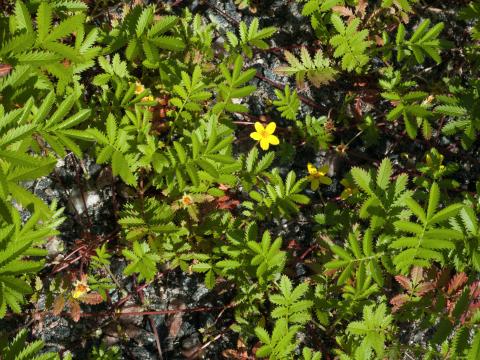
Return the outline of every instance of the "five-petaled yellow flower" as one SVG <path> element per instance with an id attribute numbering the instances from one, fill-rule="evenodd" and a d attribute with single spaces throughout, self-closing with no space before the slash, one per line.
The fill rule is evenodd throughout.
<path id="1" fill-rule="evenodd" d="M 81 280 L 76 280 L 74 284 L 72 285 L 76 286 L 72 292 L 72 296 L 76 299 L 81 297 L 90 291 L 90 289 L 87 283 L 87 278 L 86 276 L 82 276 Z"/>
<path id="2" fill-rule="evenodd" d="M 328 172 L 329 167 L 327 163 L 318 169 L 310 163 L 307 164 L 307 169 L 309 174 L 308 179 L 310 180 L 311 184 L 311 188 L 313 191 L 317 190 L 320 184 L 330 185 L 333 181 L 326 175 Z"/>
<path id="3" fill-rule="evenodd" d="M 251 138 L 260 142 L 260 147 L 264 150 L 268 150 L 270 145 L 278 145 L 279 141 L 278 137 L 273 134 L 276 128 L 276 122 L 270 122 L 265 128 L 259 121 L 254 124 L 256 131 L 251 133 L 250 136 Z"/>
<path id="4" fill-rule="evenodd" d="M 143 93 L 145 90 L 145 88 L 143 84 L 141 84 L 138 80 L 135 84 L 135 94 L 137 95 Z"/>

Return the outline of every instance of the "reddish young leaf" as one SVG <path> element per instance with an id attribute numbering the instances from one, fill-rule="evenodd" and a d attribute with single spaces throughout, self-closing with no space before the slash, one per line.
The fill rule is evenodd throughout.
<path id="1" fill-rule="evenodd" d="M 423 273 L 423 269 L 420 267 L 413 267 L 413 269 L 411 271 L 411 277 L 413 284 L 419 284 L 423 279 L 424 278 Z"/>
<path id="2" fill-rule="evenodd" d="M 447 293 L 449 295 L 451 295 L 458 291 L 466 283 L 468 279 L 467 275 L 463 272 L 456 274 L 449 283 Z"/>
<path id="3" fill-rule="evenodd" d="M 409 300 L 409 296 L 406 294 L 400 294 L 398 295 L 397 295 L 390 300 L 390 304 L 393 305 L 392 312 L 396 312 L 397 311 Z"/>
<path id="4" fill-rule="evenodd" d="M 12 66 L 8 64 L 0 64 L 0 77 L 3 77 L 8 75 L 12 69 Z"/>
<path id="5" fill-rule="evenodd" d="M 240 206 L 240 201 L 235 199 L 231 199 L 228 195 L 226 195 L 216 199 L 217 207 L 220 209 L 231 210 L 237 208 L 239 204 Z"/>
<path id="6" fill-rule="evenodd" d="M 422 296 L 429 292 L 434 290 L 435 288 L 435 284 L 431 282 L 425 282 L 423 283 L 422 283 L 417 287 L 415 292 L 418 296 Z"/>
<path id="7" fill-rule="evenodd" d="M 398 275 L 396 276 L 395 277 L 396 281 L 405 289 L 408 291 L 412 291 L 412 285 L 410 279 L 402 275 Z"/>

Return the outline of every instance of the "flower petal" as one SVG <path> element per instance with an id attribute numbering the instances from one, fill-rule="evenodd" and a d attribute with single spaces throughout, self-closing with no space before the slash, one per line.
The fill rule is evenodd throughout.
<path id="1" fill-rule="evenodd" d="M 268 140 L 268 138 L 262 138 L 260 141 L 260 147 L 264 150 L 268 150 L 270 144 Z"/>
<path id="2" fill-rule="evenodd" d="M 319 172 L 323 175 L 327 174 L 329 169 L 329 165 L 327 164 L 326 164 L 322 166 L 318 169 L 318 173 Z"/>
<path id="3" fill-rule="evenodd" d="M 319 179 L 320 183 L 327 185 L 329 185 L 333 182 L 332 181 L 329 177 L 323 176 L 322 175 Z"/>
<path id="4" fill-rule="evenodd" d="M 250 132 L 250 137 L 255 140 L 259 141 L 262 137 L 258 132 L 252 132 L 251 134 Z"/>
<path id="5" fill-rule="evenodd" d="M 275 122 L 271 122 L 266 126 L 265 131 L 269 134 L 273 134 L 275 131 L 276 127 L 276 123 Z"/>
<path id="6" fill-rule="evenodd" d="M 317 173 L 317 169 L 316 168 L 313 164 L 309 163 L 307 165 L 307 169 L 309 174 L 313 175 Z"/>
<path id="7" fill-rule="evenodd" d="M 268 142 L 273 145 L 277 145 L 279 144 L 279 140 L 277 136 L 273 135 L 269 135 L 267 138 Z"/>
<path id="8" fill-rule="evenodd" d="M 260 133 L 264 131 L 265 131 L 265 129 L 261 123 L 259 122 L 255 122 L 254 126 L 256 131 L 259 133 Z"/>

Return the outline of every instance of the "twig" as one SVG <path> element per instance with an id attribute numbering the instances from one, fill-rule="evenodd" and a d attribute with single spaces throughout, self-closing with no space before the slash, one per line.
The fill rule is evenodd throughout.
<path id="1" fill-rule="evenodd" d="M 135 316 L 158 315 L 170 315 L 180 313 L 208 312 L 222 310 L 235 307 L 236 305 L 234 302 L 225 306 L 210 307 L 206 307 L 170 309 L 163 310 L 151 311 L 111 312 L 107 311 L 103 312 L 89 313 L 85 312 L 80 314 L 80 317 L 122 317 Z M 31 314 L 36 318 L 44 317 L 50 315 L 54 315 L 52 311 L 43 311 Z M 9 313 L 4 316 L 8 317 L 25 316 L 29 313 Z M 66 317 L 70 318 L 71 316 L 70 312 L 63 312 L 58 315 L 54 316 Z"/>

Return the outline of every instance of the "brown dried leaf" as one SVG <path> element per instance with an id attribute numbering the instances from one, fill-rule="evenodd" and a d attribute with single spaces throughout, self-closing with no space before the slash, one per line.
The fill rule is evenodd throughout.
<path id="1" fill-rule="evenodd" d="M 363 115 L 362 103 L 362 99 L 360 97 L 356 97 L 355 99 L 354 106 L 354 115 L 357 120 L 358 120 L 362 119 Z"/>
<path id="2" fill-rule="evenodd" d="M 74 322 L 78 322 L 81 316 L 81 310 L 80 305 L 77 301 L 71 300 L 69 301 L 70 307 L 70 314 Z"/>
<path id="3" fill-rule="evenodd" d="M 96 305 L 104 301 L 102 297 L 99 293 L 95 292 L 90 292 L 80 297 L 78 300 L 83 303 L 91 305 Z"/>
<path id="4" fill-rule="evenodd" d="M 169 324 L 169 337 L 175 339 L 178 334 L 180 330 L 183 323 L 183 320 L 182 313 L 178 313 L 174 314 Z"/>
<path id="5" fill-rule="evenodd" d="M 377 35 L 374 36 L 374 40 L 376 44 L 376 45 L 380 46 L 384 46 L 384 42 L 383 38 Z"/>
<path id="6" fill-rule="evenodd" d="M 174 338 L 177 336 L 180 330 L 183 323 L 183 312 L 179 312 L 174 314 L 169 318 L 168 324 L 169 330 L 169 337 Z M 186 304 L 180 300 L 176 299 L 172 301 L 172 303 L 177 309 L 184 309 L 186 308 Z"/>
<path id="7" fill-rule="evenodd" d="M 240 337 L 237 341 L 237 349 L 229 349 L 225 350 L 222 352 L 222 356 L 226 359 L 237 360 L 248 360 L 249 358 L 248 352 L 246 347 L 241 338 Z"/>
<path id="8" fill-rule="evenodd" d="M 53 307 L 52 311 L 54 315 L 58 315 L 63 311 L 65 304 L 65 299 L 63 295 L 58 295 L 55 299 L 53 303 Z"/>
<path id="9" fill-rule="evenodd" d="M 353 11 L 349 8 L 344 6 L 335 6 L 331 8 L 333 11 L 338 13 L 349 18 L 349 19 L 354 17 Z"/>
<path id="10" fill-rule="evenodd" d="M 356 7 L 356 13 L 360 15 L 361 18 L 364 18 L 366 13 L 366 9 L 368 5 L 368 2 L 365 0 L 358 0 L 358 3 Z"/>

